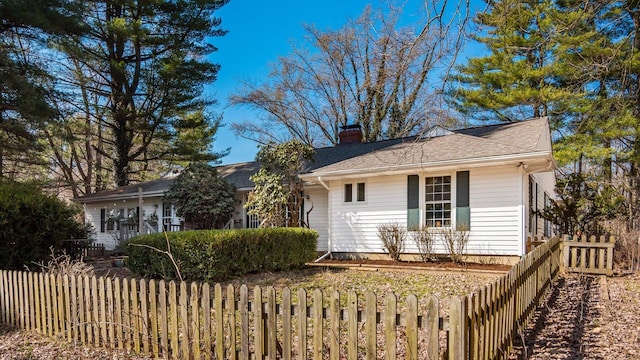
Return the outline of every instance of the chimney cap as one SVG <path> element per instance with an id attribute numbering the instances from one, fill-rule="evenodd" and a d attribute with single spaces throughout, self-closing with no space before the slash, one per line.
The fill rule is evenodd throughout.
<path id="1" fill-rule="evenodd" d="M 351 130 L 361 130 L 361 125 L 359 124 L 352 124 L 350 125 L 346 125 L 340 126 L 340 129 L 344 131 Z"/>

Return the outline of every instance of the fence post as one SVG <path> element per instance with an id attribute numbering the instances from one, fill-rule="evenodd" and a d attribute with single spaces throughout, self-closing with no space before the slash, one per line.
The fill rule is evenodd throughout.
<path id="1" fill-rule="evenodd" d="M 467 296 L 461 297 L 455 296 L 451 298 L 450 304 L 449 325 L 448 360 L 464 360 L 468 359 L 467 348 L 468 341 L 467 320 Z"/>
<path id="2" fill-rule="evenodd" d="M 610 245 L 612 246 L 608 248 L 607 257 L 607 275 L 609 276 L 613 275 L 613 256 L 615 245 L 616 240 L 614 236 L 610 236 L 609 241 Z M 640 246 L 640 238 L 638 241 Z"/>
<path id="3" fill-rule="evenodd" d="M 568 234 L 564 234 L 560 246 L 560 272 L 564 272 L 567 267 L 569 267 L 569 261 L 570 257 L 569 244 L 566 243 L 569 241 L 569 236 Z"/>

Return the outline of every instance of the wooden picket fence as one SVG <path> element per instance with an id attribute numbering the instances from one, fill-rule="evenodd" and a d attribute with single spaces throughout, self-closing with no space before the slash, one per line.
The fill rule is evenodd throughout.
<path id="1" fill-rule="evenodd" d="M 564 266 L 567 271 L 594 274 L 599 274 L 612 275 L 613 271 L 613 255 L 615 244 L 615 238 L 612 236 L 599 236 L 601 237 L 582 235 L 580 236 L 576 235 L 572 236 L 564 235 L 562 244 L 563 248 Z"/>
<path id="2" fill-rule="evenodd" d="M 531 318 L 536 307 L 559 273 L 561 268 L 560 259 L 561 242 L 559 238 L 552 238 L 546 242 L 541 244 L 530 252 L 506 274 L 493 282 L 478 289 L 460 299 L 459 310 L 451 312 L 450 327 L 455 329 L 460 328 L 460 333 L 455 348 L 449 350 L 463 355 L 455 356 L 456 359 L 507 359 L 515 338 L 524 329 Z M 461 324 L 451 325 L 454 321 Z"/>
<path id="3" fill-rule="evenodd" d="M 252 288 L 191 283 L 51 275 L 30 272 L 0 271 L 0 321 L 24 329 L 64 338 L 81 344 L 122 349 L 157 358 L 206 359 L 375 359 L 379 358 L 432 359 L 501 359 L 506 358 L 519 331 L 525 327 L 544 294 L 560 271 L 562 243 L 559 238 L 552 238 L 529 253 L 506 274 L 495 281 L 465 296 L 450 298 L 448 314 L 440 313 L 440 300 L 434 295 L 424 301 L 412 294 L 400 300 L 393 293 L 380 297 L 373 293 L 364 294 L 298 290 L 294 292 L 286 288 L 277 292 L 272 288 Z"/>

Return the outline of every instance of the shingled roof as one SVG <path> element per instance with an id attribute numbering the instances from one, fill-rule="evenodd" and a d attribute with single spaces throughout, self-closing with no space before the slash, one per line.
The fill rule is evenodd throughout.
<path id="1" fill-rule="evenodd" d="M 372 172 L 410 166 L 426 166 L 464 161 L 470 162 L 485 159 L 524 155 L 528 154 L 545 153 L 551 154 L 548 123 L 546 117 L 531 120 L 513 123 L 493 125 L 452 131 L 446 135 L 427 138 L 413 137 L 389 142 L 386 146 L 361 152 L 358 156 L 350 157 L 321 166 L 312 167 L 307 171 L 308 175 L 344 174 L 367 170 Z M 345 146 L 339 146 L 333 149 L 341 150 Z M 346 145 L 350 146 L 362 146 L 360 145 Z"/>
<path id="2" fill-rule="evenodd" d="M 142 192 L 144 196 L 162 196 L 174 181 L 176 176 L 172 176 L 120 187 L 112 190 L 108 190 L 76 198 L 74 201 L 82 203 L 115 199 L 124 199 L 137 198 L 139 189 L 142 188 Z M 254 184 L 248 178 L 259 170 L 259 164 L 255 162 L 246 162 L 227 165 L 221 165 L 216 167 L 220 176 L 228 182 L 236 187 L 236 189 L 245 190 L 253 188 Z"/>
<path id="3" fill-rule="evenodd" d="M 345 174 L 349 172 L 387 170 L 403 166 L 426 166 L 464 160 L 471 161 L 482 159 L 531 154 L 551 154 L 548 122 L 545 117 L 526 121 L 477 127 L 450 131 L 441 136 L 424 138 L 414 137 L 386 140 L 370 143 L 353 143 L 330 147 L 316 149 L 313 162 L 308 163 L 303 172 L 306 176 L 332 174 Z M 144 196 L 163 195 L 175 178 L 171 177 L 130 185 L 74 199 L 81 203 L 114 199 L 133 198 L 138 197 L 138 188 L 141 186 Z M 223 178 L 240 190 L 250 190 L 255 185 L 249 178 L 259 170 L 260 165 L 257 161 L 217 166 L 218 172 Z"/>

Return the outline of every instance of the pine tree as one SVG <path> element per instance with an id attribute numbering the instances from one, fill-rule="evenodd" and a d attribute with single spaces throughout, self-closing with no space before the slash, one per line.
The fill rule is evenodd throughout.
<path id="1" fill-rule="evenodd" d="M 22 1 L 0 1 L 0 67 L 0 144 L 0 177 L 19 177 L 19 173 L 26 165 L 45 162 L 40 155 L 43 146 L 37 140 L 37 132 L 54 118 L 55 112 L 50 103 L 52 77 L 47 72 L 39 53 L 44 45 L 51 37 L 68 34 L 78 34 L 82 32 L 77 11 L 79 4 L 71 0 L 26 0 Z"/>
<path id="2" fill-rule="evenodd" d="M 597 203 L 586 198 L 582 206 L 593 207 L 587 211 L 598 214 L 591 228 L 600 229 L 605 220 L 626 219 L 628 228 L 640 229 L 638 221 L 640 213 L 640 183 L 639 179 L 640 149 L 637 135 L 640 128 L 640 29 L 640 12 L 637 1 L 588 1 L 566 0 L 524 1 L 503 0 L 490 3 L 487 11 L 478 15 L 476 21 L 484 32 L 475 39 L 487 46 L 490 55 L 471 59 L 466 65 L 460 66 L 455 77 L 458 88 L 450 90 L 450 99 L 461 111 L 475 118 L 512 121 L 538 116 L 549 116 L 554 130 L 555 156 L 567 179 L 588 179 L 589 183 L 581 184 L 598 192 Z M 604 194 L 622 194 L 627 200 L 622 206 L 618 196 L 609 196 Z"/>
<path id="3" fill-rule="evenodd" d="M 223 154 L 214 153 L 210 146 L 220 121 L 203 110 L 215 101 L 202 96 L 203 86 L 215 80 L 219 66 L 204 59 L 216 48 L 209 42 L 212 37 L 225 35 L 225 31 L 220 29 L 221 20 L 214 14 L 228 0 L 181 1 L 104 0 L 88 2 L 84 17 L 86 26 L 90 29 L 88 35 L 70 40 L 60 45 L 68 58 L 81 64 L 82 73 L 78 77 L 90 81 L 89 89 L 95 108 L 107 108 L 106 116 L 96 119 L 104 131 L 105 147 L 100 154 L 112 163 L 114 181 L 118 185 L 126 185 L 132 180 L 137 181 L 145 179 L 145 173 L 176 161 L 215 160 Z M 79 82 L 78 78 L 71 78 L 70 83 Z"/>
<path id="4" fill-rule="evenodd" d="M 483 120 L 515 121 L 536 117 L 561 115 L 566 108 L 566 100 L 575 99 L 577 95 L 573 89 L 563 86 L 561 74 L 556 62 L 559 49 L 556 39 L 563 30 L 557 21 L 561 17 L 567 15 L 555 7 L 552 1 L 526 1 L 504 0 L 491 2 L 487 11 L 477 15 L 475 21 L 479 28 L 480 35 L 476 36 L 475 40 L 485 45 L 489 55 L 470 59 L 467 64 L 458 67 L 453 77 L 455 87 L 448 92 L 450 101 L 464 114 Z"/>

